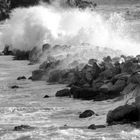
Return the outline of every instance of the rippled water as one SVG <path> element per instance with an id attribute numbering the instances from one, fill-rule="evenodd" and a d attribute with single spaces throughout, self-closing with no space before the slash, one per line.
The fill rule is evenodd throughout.
<path id="1" fill-rule="evenodd" d="M 0 56 L 0 139 L 3 140 L 140 140 L 140 131 L 136 129 L 130 125 L 122 125 L 110 126 L 105 128 L 94 130 L 90 130 L 86 128 L 92 124 L 106 124 L 106 115 L 108 111 L 116 107 L 125 103 L 125 100 L 111 100 L 100 102 L 89 101 L 75 100 L 71 98 L 56 98 L 55 95 L 56 91 L 61 89 L 65 87 L 65 85 L 51 85 L 44 82 L 33 82 L 29 80 L 17 81 L 16 78 L 23 75 L 27 77 L 31 76 L 31 72 L 39 66 L 37 65 L 29 66 L 27 61 L 13 61 L 11 56 Z M 126 13 L 127 9 L 130 11 L 130 15 L 126 15 L 125 19 L 126 18 L 134 28 L 132 32 L 132 37 L 137 32 L 139 32 L 140 28 L 139 14 L 140 8 L 139 6 L 128 6 L 124 7 L 114 7 L 110 8 L 106 7 L 106 12 L 119 11 Z M 79 116 L 80 112 L 82 112 L 87 109 L 90 109 L 96 112 L 100 116 L 93 116 L 89 118 L 84 119 L 80 119 Z M 30 131 L 18 132 L 13 131 L 14 127 L 22 124 L 29 125 L 35 127 L 35 129 Z M 20 88 L 18 89 L 11 89 L 10 87 L 17 84 Z M 104 12 L 105 7 L 100 7 L 96 11 Z M 140 37 L 138 33 L 135 37 L 138 41 Z M 50 96 L 50 98 L 43 98 L 46 94 Z"/>
<path id="2" fill-rule="evenodd" d="M 119 105 L 124 104 L 123 100 L 120 101 L 110 100 L 102 102 L 87 101 L 75 100 L 71 98 L 56 98 L 55 95 L 56 91 L 66 86 L 64 85 L 49 85 L 45 82 L 33 82 L 29 80 L 18 81 L 15 79 L 19 76 L 24 75 L 27 77 L 29 77 L 33 68 L 34 70 L 38 65 L 29 66 L 27 61 L 13 61 L 11 57 L 1 56 L 0 59 L 0 139 L 3 140 L 50 140 L 116 140 L 120 139 L 121 140 L 136 139 L 140 139 L 140 131 L 135 129 L 129 125 L 121 125 L 111 126 L 106 128 L 94 130 L 88 130 L 87 127 L 92 124 L 106 124 L 106 115 L 109 110 L 114 108 Z M 100 116 L 93 116 L 89 118 L 83 119 L 79 119 L 79 113 L 87 109 L 91 109 L 95 111 Z M 35 129 L 30 131 L 18 132 L 13 131 L 14 126 L 20 125 L 22 124 L 29 125 L 35 127 Z M 21 88 L 17 89 L 12 89 L 9 87 L 13 85 L 17 85 Z M 43 98 L 46 94 L 51 97 L 46 99 Z"/>

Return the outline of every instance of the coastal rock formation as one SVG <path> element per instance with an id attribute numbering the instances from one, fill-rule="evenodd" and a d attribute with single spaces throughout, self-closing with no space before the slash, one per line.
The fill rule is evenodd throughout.
<path id="1" fill-rule="evenodd" d="M 20 87 L 16 85 L 14 85 L 10 87 L 12 88 L 10 89 L 18 89 Z"/>
<path id="2" fill-rule="evenodd" d="M 85 111 L 79 115 L 79 118 L 85 118 L 93 116 L 91 115 L 96 115 L 94 114 L 96 113 L 91 110 L 87 110 Z"/>
<path id="3" fill-rule="evenodd" d="M 49 96 L 47 95 L 45 95 L 44 98 L 49 98 Z"/>
<path id="4" fill-rule="evenodd" d="M 18 80 L 26 80 L 26 77 L 25 76 L 21 76 L 16 79 Z"/>
<path id="5" fill-rule="evenodd" d="M 33 64 L 38 63 L 42 54 L 41 50 L 37 47 L 35 47 L 30 51 L 29 56 L 29 58 L 28 58 L 30 62 L 30 64 Z"/>
<path id="6" fill-rule="evenodd" d="M 32 72 L 32 79 L 31 80 L 35 81 L 39 80 L 43 80 L 43 76 L 45 75 L 45 71 L 44 71 L 40 69 L 41 70 L 36 70 Z"/>
<path id="7" fill-rule="evenodd" d="M 35 128 L 28 125 L 21 125 L 19 126 L 15 126 L 14 131 L 22 131 L 33 130 Z"/>
<path id="8" fill-rule="evenodd" d="M 121 124 L 125 123 L 129 123 L 138 122 L 140 121 L 140 76 L 139 69 L 135 70 L 135 72 L 130 75 L 132 76 L 129 76 L 127 83 L 128 83 L 127 85 L 122 92 L 122 94 L 125 96 L 129 96 L 130 94 L 130 98 L 127 99 L 129 100 L 127 100 L 125 105 L 124 106 L 120 106 L 113 110 L 114 111 L 109 111 L 107 117 L 107 123 L 110 125 L 117 124 L 121 123 Z M 133 70 L 135 69 L 131 69 Z"/>
<path id="9" fill-rule="evenodd" d="M 117 59 L 117 61 L 109 56 L 106 57 L 102 59 L 104 60 L 100 63 L 98 63 L 96 59 L 90 59 L 87 64 L 80 69 L 76 67 L 72 69 L 59 69 L 59 67 L 63 62 L 63 60 L 56 60 L 52 57 L 50 57 L 40 65 L 39 70 L 37 70 L 33 71 L 32 75 L 32 79 L 35 80 L 45 80 L 50 83 L 56 83 L 67 84 L 70 88 L 70 92 L 73 98 L 79 99 L 90 100 L 100 101 L 104 100 L 111 99 L 124 95 L 129 94 L 131 89 L 129 85 L 135 84 L 139 84 L 140 79 L 138 74 L 140 65 L 139 67 L 138 61 L 139 62 L 137 58 L 127 57 L 122 58 L 126 60 L 121 61 L 122 63 L 119 62 L 119 59 L 121 59 L 121 57 Z M 46 50 L 49 46 L 47 45 Z"/>
<path id="10" fill-rule="evenodd" d="M 57 91 L 57 92 L 55 96 L 58 97 L 62 97 L 69 96 L 70 98 L 71 94 L 69 89 L 62 89 L 64 90 Z"/>
<path id="11" fill-rule="evenodd" d="M 108 115 L 107 116 L 107 123 L 110 125 L 119 124 L 130 123 L 135 122 L 139 120 L 138 107 L 137 109 L 136 105 L 123 105 L 125 106 L 121 106 L 117 108 L 112 111 L 109 111 Z"/>
<path id="12" fill-rule="evenodd" d="M 15 49 L 11 52 L 13 52 L 14 60 L 29 60 L 29 57 L 30 51 L 27 51 Z"/>
<path id="13" fill-rule="evenodd" d="M 7 45 L 5 45 L 4 50 L 1 52 L 5 55 L 13 55 L 12 49 L 11 46 Z"/>
<path id="14" fill-rule="evenodd" d="M 94 99 L 94 96 L 95 98 L 98 94 L 98 92 L 91 88 L 85 88 L 87 87 L 83 88 L 75 86 L 72 86 L 70 92 L 71 90 L 71 94 L 74 96 L 72 97 L 78 99 L 89 100 Z"/>
<path id="15" fill-rule="evenodd" d="M 92 129 L 93 130 L 101 128 L 105 128 L 107 126 L 103 125 L 97 125 L 93 124 L 89 126 L 88 129 Z"/>

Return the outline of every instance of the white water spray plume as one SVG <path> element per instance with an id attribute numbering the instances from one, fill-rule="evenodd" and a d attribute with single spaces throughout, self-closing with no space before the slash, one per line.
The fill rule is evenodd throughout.
<path id="1" fill-rule="evenodd" d="M 58 6 L 42 5 L 26 8 L 18 8 L 12 11 L 10 19 L 6 21 L 5 26 L 1 32 L 1 45 L 10 44 L 14 47 L 12 48 L 17 48 L 23 50 L 30 50 L 36 46 L 41 48 L 44 43 L 49 43 L 52 45 L 58 44 L 63 45 L 68 45 L 72 46 L 68 53 L 68 51 L 62 51 L 52 52 L 52 55 L 59 56 L 67 56 L 71 53 L 74 59 L 74 56 L 83 60 L 86 61 L 91 58 L 93 58 L 95 54 L 97 59 L 98 56 L 99 58 L 97 50 L 103 50 L 107 55 L 106 48 L 121 50 L 126 54 L 132 55 L 137 54 L 140 49 L 139 47 L 139 43 L 130 37 L 131 35 L 129 24 L 125 20 L 122 14 L 118 13 L 112 13 L 107 17 L 100 13 L 96 11 L 91 11 L 90 9 L 82 10 L 74 8 L 63 8 Z M 119 54 L 114 52 L 110 50 L 109 55 L 114 56 Z"/>

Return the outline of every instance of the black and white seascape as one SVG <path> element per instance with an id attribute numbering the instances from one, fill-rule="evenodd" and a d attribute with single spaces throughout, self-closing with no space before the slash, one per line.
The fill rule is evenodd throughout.
<path id="1" fill-rule="evenodd" d="M 140 0 L 1 0 L 0 3 L 0 140 L 140 140 Z"/>

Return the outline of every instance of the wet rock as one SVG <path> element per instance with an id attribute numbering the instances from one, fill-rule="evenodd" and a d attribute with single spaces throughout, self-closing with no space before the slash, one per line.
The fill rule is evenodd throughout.
<path id="1" fill-rule="evenodd" d="M 12 48 L 8 45 L 7 44 L 2 52 L 4 55 L 13 55 Z"/>
<path id="2" fill-rule="evenodd" d="M 30 52 L 29 54 L 29 58 L 30 64 L 35 64 L 35 63 L 39 62 L 41 55 L 41 51 L 38 47 L 34 47 Z"/>
<path id="3" fill-rule="evenodd" d="M 129 83 L 124 89 L 122 92 L 122 95 L 126 95 L 131 93 L 136 89 L 137 85 L 133 83 Z"/>
<path id="4" fill-rule="evenodd" d="M 96 113 L 91 110 L 87 110 L 85 111 L 79 115 L 79 118 L 85 118 L 93 116 L 91 115 L 96 115 L 94 114 Z"/>
<path id="5" fill-rule="evenodd" d="M 56 83 L 56 82 L 60 83 L 62 80 L 62 76 L 64 73 L 63 74 L 64 70 L 63 72 L 60 70 L 54 70 L 52 71 L 51 71 L 49 75 L 48 82 L 52 83 Z"/>
<path id="6" fill-rule="evenodd" d="M 134 63 L 131 61 L 132 59 L 128 61 L 127 61 L 121 65 L 121 73 L 127 72 L 125 73 L 131 74 L 137 69 L 138 65 L 137 63 Z"/>
<path id="7" fill-rule="evenodd" d="M 33 130 L 35 128 L 28 125 L 21 125 L 19 126 L 15 126 L 14 131 L 22 131 Z"/>
<path id="8" fill-rule="evenodd" d="M 123 92 L 123 88 L 124 89 L 126 85 L 126 81 L 122 79 L 120 79 L 116 81 L 114 85 L 110 87 L 110 93 L 113 94 L 118 94 L 119 95 L 122 90 Z"/>
<path id="9" fill-rule="evenodd" d="M 93 124 L 89 126 L 88 129 L 90 129 L 94 130 L 100 128 L 105 128 L 107 126 L 103 125 L 97 125 Z"/>
<path id="10" fill-rule="evenodd" d="M 91 88 L 84 88 L 73 86 L 72 86 L 70 90 L 70 91 L 73 96 L 73 98 L 86 100 L 90 100 L 94 99 L 95 96 L 98 95 L 98 92 Z"/>
<path id="11" fill-rule="evenodd" d="M 107 82 L 106 84 L 102 85 L 99 89 L 100 92 L 104 93 L 108 93 L 113 85 L 112 82 Z"/>
<path id="12" fill-rule="evenodd" d="M 54 70 L 49 73 L 48 78 L 48 82 L 52 83 L 56 83 L 67 84 L 73 83 L 74 79 L 75 79 L 75 75 L 73 70 L 69 69 L 71 70 Z"/>
<path id="13" fill-rule="evenodd" d="M 69 89 L 62 89 L 64 90 L 57 91 L 57 92 L 55 96 L 58 97 L 62 97 L 69 96 L 70 98 L 71 94 Z"/>
<path id="14" fill-rule="evenodd" d="M 140 70 L 139 70 L 135 72 L 129 77 L 128 83 L 140 84 Z"/>
<path id="15" fill-rule="evenodd" d="M 47 71 L 52 70 L 57 67 L 60 63 L 60 61 L 58 60 L 53 59 L 55 58 L 50 57 L 40 65 L 39 69 L 46 70 Z"/>
<path id="16" fill-rule="evenodd" d="M 85 66 L 82 70 L 82 72 L 81 70 L 83 80 L 87 81 L 87 83 L 91 84 L 92 80 L 97 78 L 100 72 L 100 69 L 94 59 L 90 59 L 87 66 L 86 64 Z"/>
<path id="17" fill-rule="evenodd" d="M 13 89 L 16 89 L 20 87 L 16 85 L 14 85 L 10 87 Z"/>
<path id="18" fill-rule="evenodd" d="M 14 60 L 29 60 L 29 57 L 30 51 L 21 50 L 15 49 L 13 50 Z"/>
<path id="19" fill-rule="evenodd" d="M 109 80 L 116 75 L 120 73 L 120 69 L 116 67 L 110 66 L 106 66 L 107 68 L 105 68 L 105 70 L 100 73 L 98 78 L 102 79 L 103 80 Z M 107 67 L 112 67 L 110 68 Z M 111 63 L 111 65 L 112 65 L 112 64 Z"/>
<path id="20" fill-rule="evenodd" d="M 47 43 L 43 45 L 42 48 L 42 52 L 44 52 L 50 49 L 51 47 L 51 45 Z"/>
<path id="21" fill-rule="evenodd" d="M 109 125 L 120 124 L 129 123 L 138 121 L 139 117 L 138 113 L 138 109 L 137 109 L 136 105 L 132 104 L 133 105 L 127 105 L 121 106 L 117 108 L 112 111 L 109 111 L 107 115 L 107 122 Z"/>
<path id="22" fill-rule="evenodd" d="M 32 80 L 32 76 L 31 75 L 28 79 L 28 80 Z"/>
<path id="23" fill-rule="evenodd" d="M 45 75 L 45 71 L 43 70 L 36 70 L 32 72 L 32 79 L 33 81 L 42 80 L 44 75 Z"/>
<path id="24" fill-rule="evenodd" d="M 94 124 L 91 125 L 87 128 L 90 129 L 95 130 L 96 129 L 96 125 Z"/>
<path id="25" fill-rule="evenodd" d="M 125 72 L 125 73 L 116 74 L 111 80 L 113 84 L 118 80 L 123 80 L 127 81 L 130 77 L 130 74 L 129 74 Z"/>
<path id="26" fill-rule="evenodd" d="M 45 95 L 44 98 L 49 98 L 49 96 L 47 95 Z"/>
<path id="27" fill-rule="evenodd" d="M 92 87 L 95 91 L 99 91 L 100 87 L 104 85 L 105 84 L 104 80 L 100 79 L 100 77 L 95 80 L 94 79 L 92 83 Z"/>
<path id="28" fill-rule="evenodd" d="M 25 80 L 27 78 L 24 76 L 20 76 L 22 77 L 18 77 L 17 80 Z"/>

